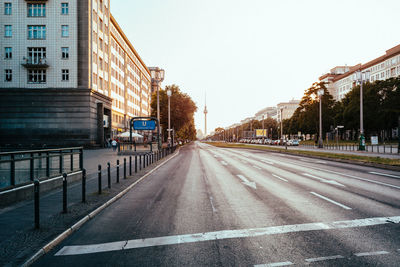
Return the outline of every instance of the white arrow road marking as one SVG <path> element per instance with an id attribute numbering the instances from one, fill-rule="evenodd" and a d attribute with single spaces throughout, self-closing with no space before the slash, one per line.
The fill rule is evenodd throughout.
<path id="1" fill-rule="evenodd" d="M 264 264 L 254 265 L 254 267 L 271 267 L 286 266 L 292 265 L 295 264 L 289 261 L 285 261 L 287 262 L 279 262 Z"/>
<path id="2" fill-rule="evenodd" d="M 253 165 L 253 167 L 259 170 L 263 169 L 255 165 Z"/>
<path id="3" fill-rule="evenodd" d="M 260 228 L 243 229 L 235 230 L 226 230 L 211 232 L 191 234 L 138 239 L 120 241 L 107 243 L 83 245 L 65 246 L 55 254 L 55 256 L 89 254 L 94 253 L 112 251 L 159 246 L 171 245 L 218 240 L 237 238 L 255 237 L 300 232 L 304 232 L 322 230 L 342 229 L 380 225 L 389 224 L 391 225 L 400 223 L 400 216 L 395 216 L 391 217 L 377 217 L 343 221 L 323 222 L 289 225 L 275 226 Z"/>
<path id="4" fill-rule="evenodd" d="M 303 175 L 319 180 L 322 182 L 326 183 L 340 186 L 345 187 L 344 185 L 337 182 L 333 180 L 329 180 L 319 177 L 309 174 L 305 173 L 303 173 Z"/>
<path id="5" fill-rule="evenodd" d="M 369 172 L 370 174 L 374 174 L 384 176 L 396 178 L 400 178 L 400 176 L 399 176 L 388 174 L 376 172 Z"/>
<path id="6" fill-rule="evenodd" d="M 289 181 L 285 179 L 280 177 L 280 176 L 273 174 L 271 175 L 283 181 L 287 182 Z"/>
<path id="7" fill-rule="evenodd" d="M 335 201 L 326 197 L 321 195 L 314 192 L 309 192 L 312 194 L 327 201 L 332 203 L 347 210 L 351 210 L 352 208 L 349 207 Z"/>
<path id="8" fill-rule="evenodd" d="M 274 163 L 270 161 L 266 160 L 260 160 L 263 162 L 269 164 L 274 165 Z"/>
<path id="9" fill-rule="evenodd" d="M 256 189 L 256 183 L 254 182 L 250 182 L 247 178 L 242 175 L 237 175 L 242 181 L 244 184 L 248 186 L 254 188 L 252 189 Z"/>
<path id="10" fill-rule="evenodd" d="M 326 170 L 321 168 L 313 167 L 308 167 L 310 168 L 326 172 L 328 172 L 352 178 L 357 179 L 359 180 L 373 183 L 390 187 L 398 189 L 400 189 L 400 186 L 398 186 L 381 182 L 368 179 L 355 176 L 342 173 L 334 171 Z"/>
<path id="11" fill-rule="evenodd" d="M 226 166 L 228 165 L 228 163 L 224 161 L 221 161 L 221 165 L 222 164 Z"/>

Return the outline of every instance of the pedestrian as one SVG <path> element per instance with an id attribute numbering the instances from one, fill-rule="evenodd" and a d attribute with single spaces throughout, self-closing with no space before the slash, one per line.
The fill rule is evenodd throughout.
<path id="1" fill-rule="evenodd" d="M 117 142 L 118 141 L 114 140 L 111 142 L 113 149 L 113 151 L 116 151 L 117 146 Z"/>

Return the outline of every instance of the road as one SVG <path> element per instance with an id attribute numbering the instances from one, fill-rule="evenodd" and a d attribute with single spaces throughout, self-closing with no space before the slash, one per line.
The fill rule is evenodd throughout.
<path id="1" fill-rule="evenodd" d="M 218 148 L 197 142 L 181 148 L 178 154 L 139 183 L 122 198 L 106 209 L 36 262 L 33 266 L 280 266 L 293 265 L 340 266 L 400 266 L 400 173 L 386 170 L 256 150 Z"/>

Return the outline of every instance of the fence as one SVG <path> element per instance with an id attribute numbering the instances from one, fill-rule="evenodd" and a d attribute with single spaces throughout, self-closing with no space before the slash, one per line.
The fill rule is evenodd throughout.
<path id="1" fill-rule="evenodd" d="M 83 168 L 83 147 L 74 147 L 70 148 L 49 149 L 11 152 L 6 152 L 0 153 L 0 190 L 7 188 L 18 187 L 26 184 L 33 183 L 34 179 L 42 180 L 61 175 L 63 173 L 70 173 L 82 170 Z"/>
<path id="2" fill-rule="evenodd" d="M 389 154 L 396 154 L 400 153 L 400 152 L 397 145 L 388 145 L 385 144 L 381 145 L 366 145 L 365 147 L 365 151 L 368 152 L 374 153 Z M 324 149 L 331 150 L 353 151 L 358 151 L 359 149 L 359 145 L 357 144 L 324 144 Z M 303 144 L 299 146 L 310 148 L 317 148 L 317 146 L 312 144 Z"/>

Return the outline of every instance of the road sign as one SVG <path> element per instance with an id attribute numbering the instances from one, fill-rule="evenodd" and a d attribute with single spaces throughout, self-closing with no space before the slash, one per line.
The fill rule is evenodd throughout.
<path id="1" fill-rule="evenodd" d="M 137 120 L 133 121 L 133 129 L 136 130 L 155 130 L 156 126 L 156 121 L 152 120 Z"/>
<path id="2" fill-rule="evenodd" d="M 378 145 L 378 136 L 371 136 L 371 144 L 374 145 Z"/>

